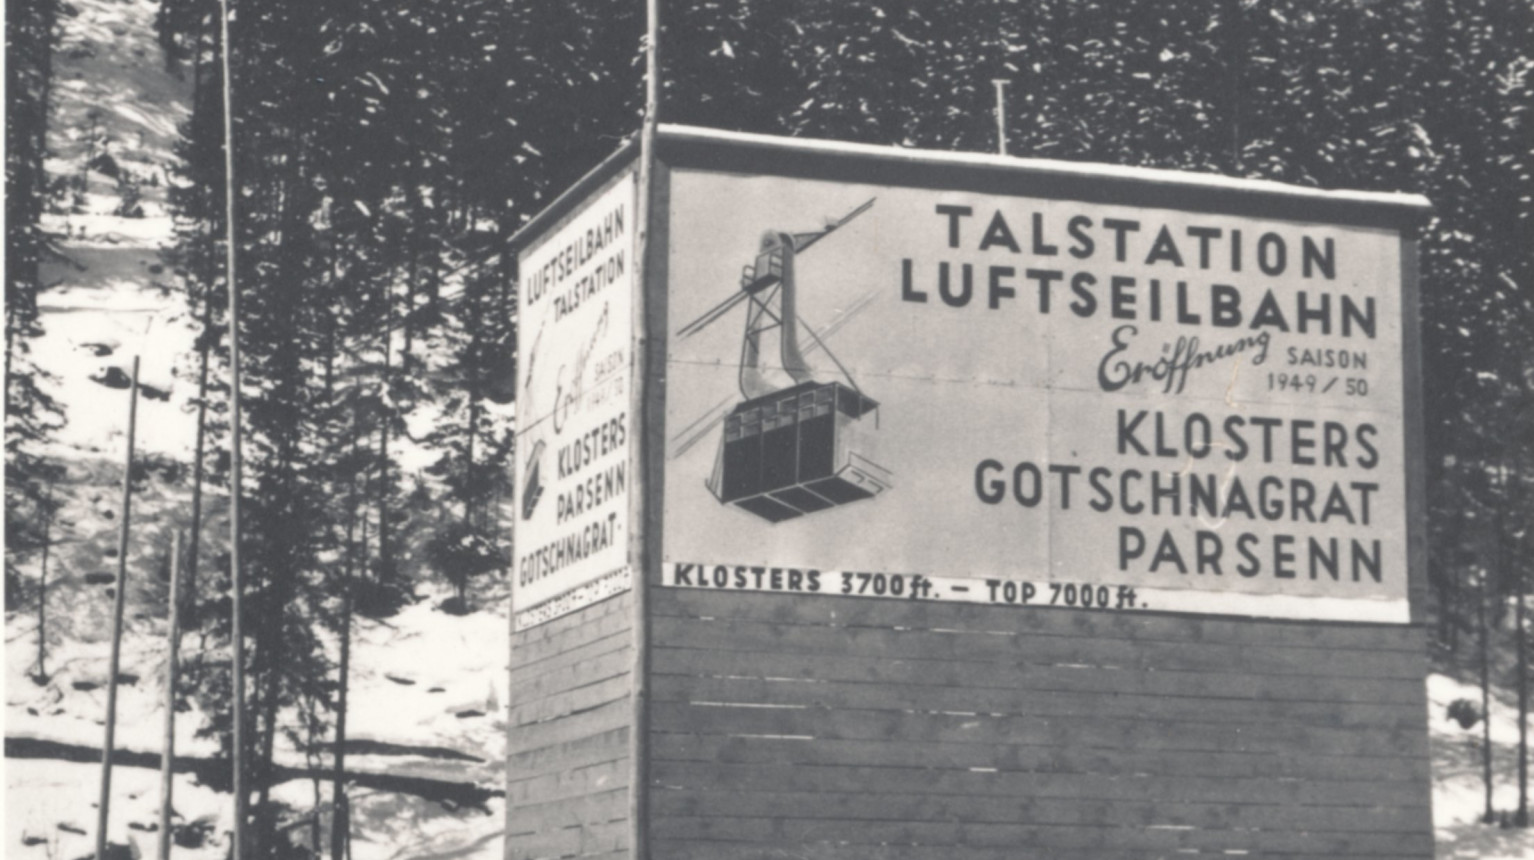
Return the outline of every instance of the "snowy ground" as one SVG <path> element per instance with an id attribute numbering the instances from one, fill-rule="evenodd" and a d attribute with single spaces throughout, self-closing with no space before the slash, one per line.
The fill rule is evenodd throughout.
<path id="1" fill-rule="evenodd" d="M 69 422 L 57 439 L 63 456 L 98 455 L 121 460 L 128 400 L 125 391 L 92 380 L 120 381 L 130 375 L 133 356 L 141 356 L 140 381 L 150 387 L 140 404 L 139 450 L 184 456 L 190 449 L 196 423 L 183 408 L 189 392 L 172 378 L 173 362 L 187 358 L 193 344 L 184 297 L 172 291 L 157 251 L 173 239 L 174 224 L 165 206 L 179 124 L 186 120 L 190 85 L 164 69 L 152 29 L 157 4 L 151 0 L 75 3 L 78 14 L 62 18 L 63 36 L 55 58 L 56 90 L 48 167 L 50 175 L 73 181 L 83 175 L 87 184 L 81 200 L 66 192 L 57 211 L 45 216 L 43 228 L 59 236 L 62 258 L 47 262 L 41 275 L 48 288 L 40 300 L 45 335 L 33 343 L 38 364 L 59 374 L 55 393 L 69 408 Z M 142 218 L 119 214 L 123 195 L 114 171 L 121 177 L 130 174 L 140 182 Z M 115 167 L 83 170 L 91 154 L 107 154 Z"/>
<path id="2" fill-rule="evenodd" d="M 1463 683 L 1439 673 L 1428 677 L 1429 710 L 1434 780 L 1434 821 L 1439 858 L 1478 858 L 1482 860 L 1520 860 L 1534 857 L 1534 829 L 1503 828 L 1498 824 L 1487 825 L 1480 822 L 1486 806 L 1482 776 L 1482 727 L 1479 723 L 1467 731 L 1446 716 L 1449 703 L 1465 698 L 1479 705 L 1480 691 L 1477 685 Z M 1495 691 L 1491 709 L 1491 728 L 1495 790 L 1492 804 L 1499 814 L 1517 809 L 1517 743 L 1516 702 L 1503 691 Z"/>
<path id="3" fill-rule="evenodd" d="M 355 643 L 350 732 L 352 739 L 371 743 L 374 752 L 348 755 L 348 770 L 499 787 L 503 773 L 507 619 L 502 599 L 486 610 L 460 618 L 434 608 L 447 594 L 434 592 L 385 624 L 362 621 Z M 31 635 L 11 635 L 6 648 L 5 737 L 50 740 L 99 750 L 101 742 L 108 643 L 99 638 L 72 641 L 50 653 L 51 681 L 40 687 L 28 676 L 35 662 Z M 354 857 L 360 860 L 413 857 L 500 857 L 505 814 L 499 798 L 479 810 L 404 794 L 361 788 L 353 790 Z M 5 855 L 50 860 L 79 857 L 91 851 L 100 765 L 11 758 L 6 761 Z M 117 750 L 157 754 L 161 746 L 164 711 L 162 621 L 144 621 L 124 642 L 123 670 L 137 679 L 119 687 Z M 144 829 L 157 822 L 158 770 L 121 765 L 115 768 L 110 840 L 153 850 L 157 836 Z M 203 849 L 177 849 L 177 857 L 224 857 L 229 797 L 199 784 L 191 774 L 177 774 L 174 805 L 184 821 L 206 820 L 211 840 Z M 192 737 L 202 718 L 195 710 L 177 715 L 177 756 L 210 756 L 214 741 Z M 300 812 L 317 806 L 312 782 L 296 778 L 281 785 L 273 796 Z M 290 748 L 279 752 L 280 763 L 303 768 L 303 756 Z M 34 630 L 21 615 L 11 617 L 8 629 Z M 329 808 L 329 784 L 320 788 L 319 806 Z"/>

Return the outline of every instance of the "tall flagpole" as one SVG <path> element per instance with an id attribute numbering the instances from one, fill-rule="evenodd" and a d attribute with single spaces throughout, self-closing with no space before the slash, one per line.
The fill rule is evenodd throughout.
<path id="1" fill-rule="evenodd" d="M 641 128 L 637 198 L 638 219 L 637 280 L 641 298 L 636 322 L 638 355 L 633 356 L 642 381 L 640 387 L 640 440 L 636 448 L 641 465 L 648 461 L 645 452 L 652 444 L 644 430 L 650 423 L 645 407 L 649 392 L 648 345 L 651 335 L 645 323 L 652 298 L 650 289 L 656 152 L 656 138 L 661 87 L 658 53 L 659 23 L 659 0 L 645 0 L 646 11 L 644 108 Z M 649 860 L 648 821 L 648 758 L 649 642 L 648 593 L 652 535 L 643 527 L 639 532 L 641 539 L 631 555 L 636 568 L 633 577 L 634 642 L 632 672 L 632 708 L 630 770 L 630 816 L 633 829 L 633 855 L 636 860 Z M 649 510 L 641 508 L 641 518 L 648 519 Z"/>
<path id="2" fill-rule="evenodd" d="M 996 94 L 996 119 L 998 138 L 998 154 L 1007 156 L 1008 150 L 1006 123 L 1006 112 L 1005 89 L 1009 82 L 1005 79 L 992 79 Z"/>
<path id="3" fill-rule="evenodd" d="M 242 624 L 242 583 L 240 557 L 240 497 L 242 486 L 240 367 L 236 254 L 236 187 L 234 170 L 229 0 L 220 0 L 222 81 L 225 162 L 226 228 L 226 278 L 228 293 L 228 323 L 230 358 L 230 416 L 231 438 L 230 517 L 231 598 L 232 606 L 231 636 L 232 692 L 232 790 L 234 797 L 234 840 L 232 860 L 243 860 L 246 851 L 247 807 L 244 760 L 244 720 L 245 716 L 244 647 Z"/>

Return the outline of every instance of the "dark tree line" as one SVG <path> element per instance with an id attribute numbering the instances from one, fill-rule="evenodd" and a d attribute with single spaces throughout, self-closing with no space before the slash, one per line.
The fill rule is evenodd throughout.
<path id="1" fill-rule="evenodd" d="M 36 365 L 28 343 L 42 333 L 37 300 L 43 288 L 39 267 L 53 247 L 40 224 L 50 185 L 43 165 L 47 155 L 47 121 L 52 83 L 52 52 L 57 39 L 57 0 L 7 0 L 5 15 L 6 52 L 5 265 L 5 592 L 9 609 L 26 593 L 20 568 L 45 552 L 56 504 L 49 488 L 63 473 L 42 455 L 42 446 L 63 420 L 62 410 L 48 392 L 48 370 Z"/>

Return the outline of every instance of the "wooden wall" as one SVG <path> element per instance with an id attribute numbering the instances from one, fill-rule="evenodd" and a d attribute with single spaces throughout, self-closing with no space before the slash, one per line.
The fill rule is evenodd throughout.
<path id="1" fill-rule="evenodd" d="M 658 588 L 653 591 L 648 794 L 650 857 L 680 860 L 771 858 L 870 860 L 1088 860 L 1209 855 L 1275 858 L 1429 858 L 1433 855 L 1423 628 L 1289 622 L 714 592 Z"/>
<path id="2" fill-rule="evenodd" d="M 506 860 L 533 860 L 537 858 L 628 858 L 631 845 L 630 756 L 631 752 L 633 641 L 633 595 L 629 592 L 511 636 L 511 671 L 508 743 Z"/>

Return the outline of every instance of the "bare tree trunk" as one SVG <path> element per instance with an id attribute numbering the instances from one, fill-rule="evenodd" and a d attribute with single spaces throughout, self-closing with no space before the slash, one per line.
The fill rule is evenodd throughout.
<path id="1" fill-rule="evenodd" d="M 207 335 L 212 326 L 212 289 L 211 280 L 206 285 L 202 319 L 203 335 L 200 339 L 197 422 L 194 449 L 191 508 L 187 560 L 187 578 L 185 598 L 189 608 L 195 610 L 197 590 L 197 572 L 200 544 L 206 440 L 207 391 L 209 372 L 211 344 Z M 199 623 L 194 614 L 189 613 L 189 620 L 192 625 Z"/>
<path id="2" fill-rule="evenodd" d="M 334 752 L 333 805 L 331 852 L 333 860 L 342 860 L 348 849 L 349 839 L 349 808 L 345 785 L 345 754 L 348 708 L 351 631 L 353 619 L 352 583 L 358 557 L 358 548 L 354 541 L 359 500 L 354 479 L 350 496 L 346 540 L 347 551 L 342 584 L 343 590 L 342 624 L 339 661 Z M 364 516 L 362 523 L 362 558 L 366 556 L 366 520 Z M 357 449 L 359 433 L 353 432 L 353 452 Z"/>

